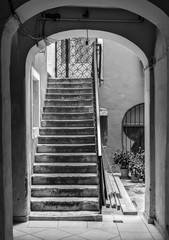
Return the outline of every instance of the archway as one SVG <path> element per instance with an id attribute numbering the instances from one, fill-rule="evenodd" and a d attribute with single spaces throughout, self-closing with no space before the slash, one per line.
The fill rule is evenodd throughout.
<path id="1" fill-rule="evenodd" d="M 10 100 L 9 77 L 10 53 L 12 37 L 18 27 L 17 20 L 11 19 L 6 26 L 6 28 L 3 34 L 2 43 L 1 49 L 2 49 L 1 53 L 1 57 L 2 63 L 1 62 L 2 72 L 2 90 L 5 97 L 2 102 L 2 108 L 3 122 L 5 127 L 3 128 L 4 145 L 8 145 L 11 134 L 10 133 Z M 152 22 L 159 28 L 166 38 L 168 43 L 168 17 L 160 10 L 156 7 L 150 3 L 146 1 L 144 3 L 139 3 L 139 1 L 121 1 L 120 3 L 116 2 L 112 4 L 108 1 L 105 3 L 104 1 L 104 6 L 111 7 L 118 7 L 132 11 L 148 19 Z M 18 9 L 18 13 L 21 13 L 25 18 L 23 22 L 28 19 L 36 13 L 36 11 L 39 11 L 59 6 L 54 3 L 54 0 L 50 5 L 44 6 L 47 4 L 41 4 L 42 9 L 39 8 L 39 1 L 35 2 L 36 6 L 32 4 L 32 0 L 31 2 L 25 4 Z M 8 166 L 8 171 L 10 174 L 10 148 L 8 152 L 4 157 L 4 161 L 5 159 Z M 93 3 L 87 2 L 87 5 L 92 6 L 98 6 L 103 7 L 103 3 L 99 3 L 94 1 Z M 62 1 L 61 6 L 70 4 L 70 1 Z M 80 2 L 72 1 L 72 5 L 73 4 L 78 6 Z M 10 197 L 8 193 L 8 199 L 10 203 Z M 3 149 L 5 154 L 6 148 Z M 26 13 L 30 14 L 29 17 Z M 154 12 L 151 10 L 154 9 Z M 148 91 L 145 93 L 148 94 Z M 151 15 L 151 11 L 153 14 Z M 5 82 L 3 81 L 5 78 Z M 149 95 L 148 98 L 149 100 Z M 9 183 L 10 185 L 10 180 Z"/>

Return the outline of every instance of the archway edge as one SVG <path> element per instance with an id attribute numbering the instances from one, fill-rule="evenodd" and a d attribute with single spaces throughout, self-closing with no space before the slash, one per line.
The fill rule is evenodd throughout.
<path id="1" fill-rule="evenodd" d="M 144 67 L 146 67 L 148 63 L 148 60 L 144 52 L 135 44 L 129 40 L 128 39 L 116 34 L 104 31 L 94 30 L 90 30 L 89 28 L 88 32 L 88 36 L 92 38 L 99 38 L 111 40 L 117 44 L 123 45 L 125 47 L 129 49 L 136 54 L 143 64 Z M 76 37 L 86 37 L 86 30 L 70 30 L 68 31 L 60 32 L 52 35 L 48 37 L 49 41 L 55 42 L 58 40 L 59 40 Z M 41 44 L 45 41 L 41 40 L 40 43 Z M 44 44 L 43 45 L 44 47 Z"/>
<path id="2" fill-rule="evenodd" d="M 82 0 L 52 0 L 48 1 L 44 0 L 31 0 L 22 5 L 17 9 L 16 10 L 17 14 L 20 16 L 21 20 L 23 23 L 35 15 L 39 13 L 48 9 L 50 9 L 58 7 L 70 6 L 89 7 L 112 8 L 119 8 L 130 11 L 143 17 L 153 23 L 162 33 L 166 38 L 169 45 L 169 17 L 159 8 L 146 0 L 115 0 L 111 1 L 107 0 L 101 1 L 103 0 L 86 0 L 85 2 Z"/>

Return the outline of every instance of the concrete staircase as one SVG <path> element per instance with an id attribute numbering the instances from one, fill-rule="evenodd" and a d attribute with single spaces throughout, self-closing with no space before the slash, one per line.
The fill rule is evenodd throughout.
<path id="1" fill-rule="evenodd" d="M 44 219 L 83 220 L 101 220 L 101 216 L 99 213 L 99 188 L 98 165 L 95 147 L 95 134 L 94 123 L 92 79 L 53 79 L 49 78 L 42 117 L 41 126 L 39 133 L 37 148 L 33 170 L 31 192 L 31 210 L 30 219 Z"/>

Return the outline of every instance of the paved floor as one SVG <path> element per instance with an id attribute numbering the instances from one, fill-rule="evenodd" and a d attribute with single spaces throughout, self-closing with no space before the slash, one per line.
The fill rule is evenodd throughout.
<path id="1" fill-rule="evenodd" d="M 114 215 L 103 215 L 103 221 L 101 222 L 67 221 L 31 221 L 14 225 L 14 239 L 21 240 L 75 240 L 142 240 L 163 240 L 160 234 L 153 224 L 147 224 L 141 215 L 134 216 Z"/>

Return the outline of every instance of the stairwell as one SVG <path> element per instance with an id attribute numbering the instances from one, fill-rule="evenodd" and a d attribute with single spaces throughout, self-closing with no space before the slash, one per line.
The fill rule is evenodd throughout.
<path id="1" fill-rule="evenodd" d="M 92 79 L 56 79 L 48 78 L 46 94 L 38 140 L 37 149 L 35 156 L 35 160 L 33 168 L 31 191 L 31 210 L 30 219 L 49 219 L 90 220 L 101 220 L 101 216 L 99 213 L 99 200 L 100 196 L 99 189 L 98 163 L 95 145 L 95 120 L 93 102 L 93 88 Z"/>

